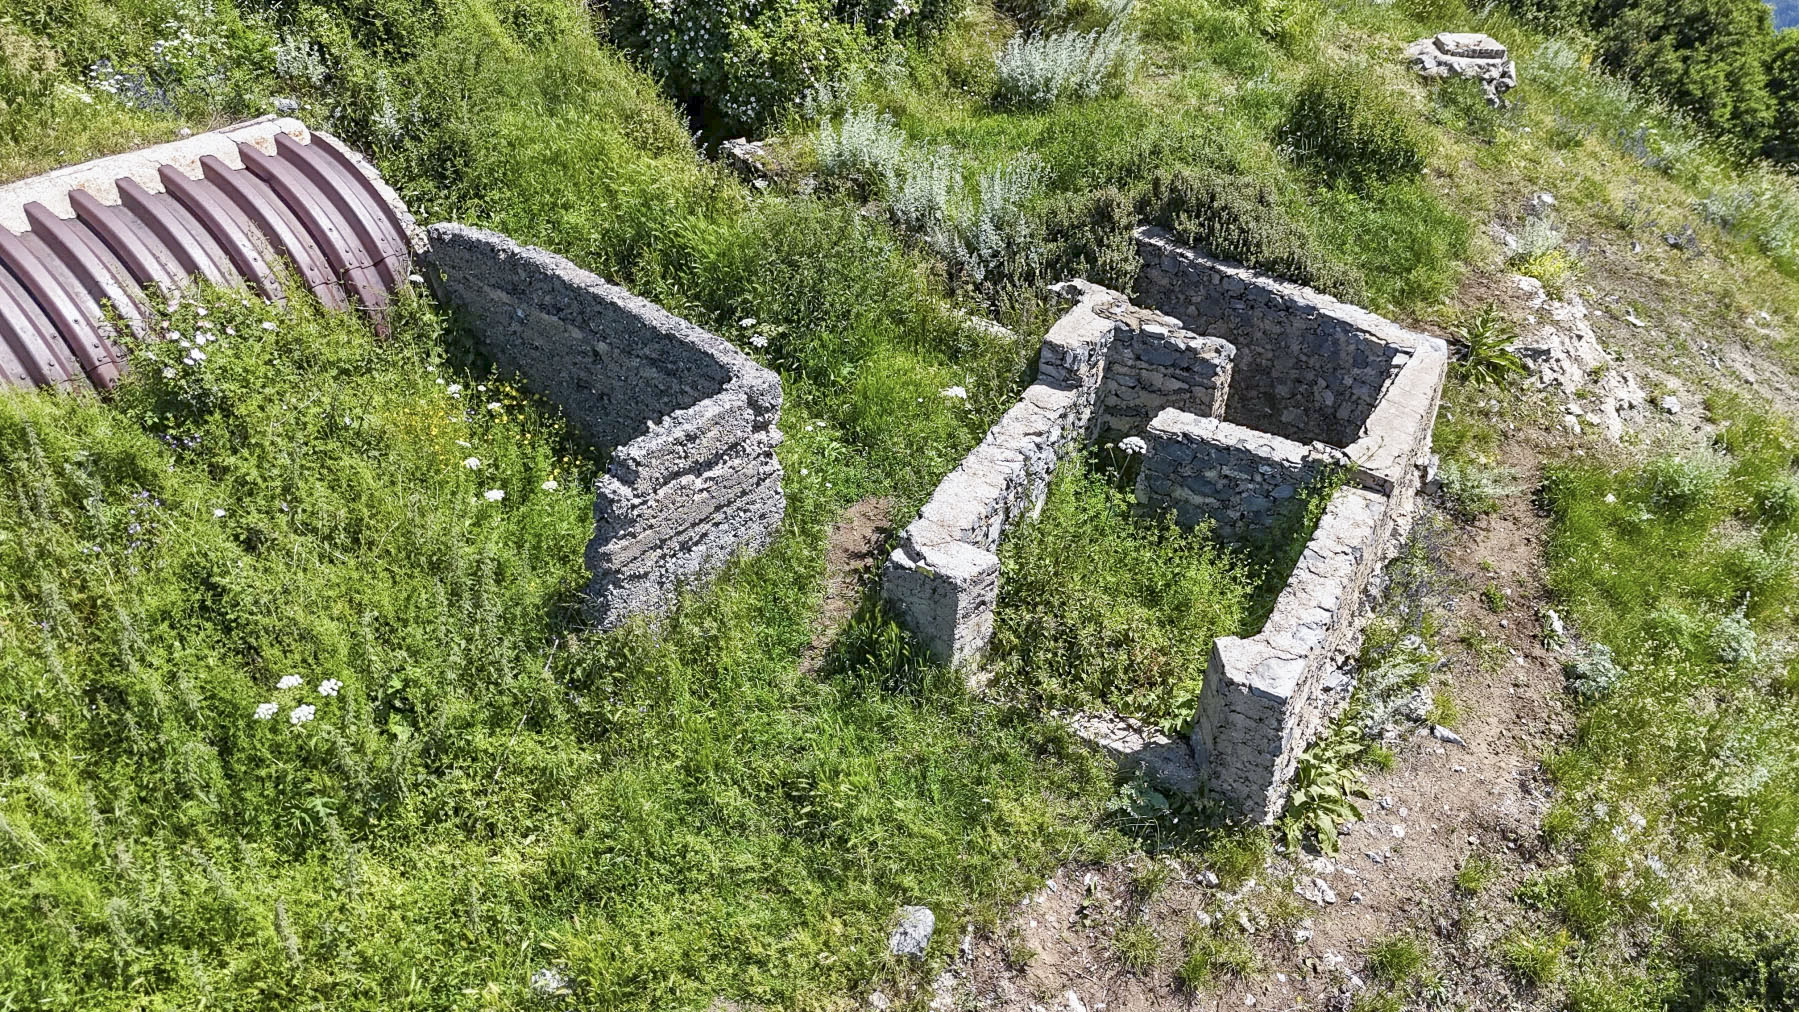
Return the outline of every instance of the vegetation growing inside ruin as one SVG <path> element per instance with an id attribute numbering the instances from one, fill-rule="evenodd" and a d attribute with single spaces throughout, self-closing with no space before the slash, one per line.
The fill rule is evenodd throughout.
<path id="1" fill-rule="evenodd" d="M 1796 32 L 1773 37 L 1761 98 L 1713 102 L 1756 83 L 1743 52 L 1636 47 L 1733 7 L 1614 5 L 1603 26 L 1574 4 L 1179 0 L 925 3 L 676 4 L 558 0 L 7 1 L 0 5 L 0 179 L 286 107 L 370 153 L 422 219 L 464 219 L 555 250 L 725 335 L 784 376 L 788 526 L 768 556 L 742 564 L 659 626 L 588 636 L 570 622 L 596 462 L 567 442 L 556 419 L 458 358 L 432 311 L 414 304 L 386 343 L 347 319 L 212 300 L 205 359 L 144 368 L 109 403 L 10 393 L 0 403 L 0 917 L 0 1002 L 29 1007 L 529 1007 L 531 974 L 554 968 L 597 1007 L 706 1007 L 716 998 L 805 1008 L 932 971 L 889 964 L 883 938 L 894 905 L 926 901 L 941 918 L 933 956 L 1068 857 L 1130 844 L 1102 809 L 1113 788 L 1035 703 L 1107 702 L 1178 728 L 1208 639 L 1253 615 L 1255 569 L 1188 534 L 1130 519 L 1102 480 L 1070 474 L 1008 562 L 1008 589 L 1077 582 L 1074 603 L 1012 594 L 1002 615 L 1001 670 L 1032 707 L 977 705 L 872 606 L 858 613 L 817 675 L 801 675 L 831 524 L 850 502 L 881 495 L 913 510 L 1027 382 L 1032 341 L 1055 311 L 1039 289 L 1071 273 L 1128 287 L 1139 222 L 1423 325 L 1478 326 L 1449 300 L 1469 276 L 1514 269 L 1580 291 L 1584 235 L 1631 245 L 1678 279 L 1706 252 L 1713 322 L 1799 318 L 1799 188 L 1751 154 L 1791 161 Z M 1504 940 L 1514 976 L 1583 1008 L 1751 1008 L 1793 991 L 1793 686 L 1794 436 L 1760 408 L 1718 402 L 1730 424 L 1716 452 L 1577 459 L 1551 471 L 1554 582 L 1587 639 L 1568 680 L 1583 707 L 1580 739 L 1551 763 L 1566 793 L 1549 826 L 1565 863 L 1518 890 L 1557 927 Z M 1483 330 L 1482 349 L 1438 430 L 1450 507 L 1472 519 L 1527 491 L 1495 461 L 1515 368 Z M 1474 28 L 1507 41 L 1522 68 L 1513 108 L 1490 110 L 1469 82 L 1424 87 L 1394 61 L 1399 45 L 1435 31 Z M 1239 935 L 1194 934 L 1179 976 L 1198 989 L 1253 972 L 1257 959 Z M 695 147 L 742 129 L 770 135 L 778 166 L 766 191 L 746 186 Z M 1542 187 L 1561 195 L 1555 220 L 1515 211 Z M 956 309 L 1004 319 L 1023 339 L 966 325 Z M 1423 682 L 1415 653 L 1396 648 L 1396 681 Z M 1792 363 L 1799 343 L 1768 336 L 1756 350 Z M 192 341 L 201 319 L 190 302 L 168 324 Z M 1509 251 L 1486 228 L 1498 220 L 1523 242 Z"/>
<path id="2" fill-rule="evenodd" d="M 1012 533 L 1003 546 L 1000 605 L 995 617 L 994 665 L 1001 689 L 1040 710 L 1112 710 L 1183 736 L 1193 721 L 1214 637 L 1254 633 L 1243 626 L 1251 611 L 1249 559 L 1215 545 L 1208 528 L 1182 529 L 1168 516 L 1136 517 L 1133 494 L 1118 489 L 1107 472 L 1078 462 L 1059 469 L 1041 514 Z"/>

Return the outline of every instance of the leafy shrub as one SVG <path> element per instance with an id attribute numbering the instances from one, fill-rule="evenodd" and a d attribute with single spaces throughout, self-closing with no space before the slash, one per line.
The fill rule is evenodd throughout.
<path id="1" fill-rule="evenodd" d="M 1492 303 L 1487 303 L 1473 318 L 1455 329 L 1458 347 L 1454 370 L 1458 378 L 1479 385 L 1503 388 L 1514 378 L 1525 375 L 1527 371 L 1522 360 L 1513 348 L 1517 335 L 1516 329 L 1507 316 Z"/>
<path id="2" fill-rule="evenodd" d="M 1626 676 L 1626 672 L 1618 665 L 1610 647 L 1600 643 L 1589 643 L 1583 651 L 1564 665 L 1564 671 L 1570 690 L 1577 696 L 1586 701 L 1598 700 L 1610 694 Z"/>
<path id="3" fill-rule="evenodd" d="M 1676 516 L 1686 514 L 1717 502 L 1728 473 L 1723 461 L 1711 454 L 1695 453 L 1684 455 L 1666 455 L 1654 459 L 1645 467 L 1643 477 L 1652 504 L 1657 509 Z"/>
<path id="4" fill-rule="evenodd" d="M 1790 168 L 1799 168 L 1799 31 L 1783 30 L 1777 34 L 1773 52 L 1769 59 L 1768 81 L 1774 109 L 1773 124 L 1764 143 L 1763 156 Z"/>
<path id="5" fill-rule="evenodd" d="M 1559 297 L 1567 288 L 1577 263 L 1567 246 L 1564 233 L 1547 211 L 1527 219 L 1519 235 L 1518 248 L 1510 259 L 1510 265 L 1521 274 L 1538 279 L 1550 295 Z"/>
<path id="6" fill-rule="evenodd" d="M 1095 98 L 1110 88 L 1119 87 L 1137 60 L 1137 44 L 1120 20 L 1107 27 L 1087 32 L 1069 30 L 1048 34 L 1015 35 L 995 57 L 997 76 L 997 100 L 1001 105 L 1044 108 L 1066 98 Z"/>
<path id="7" fill-rule="evenodd" d="M 1204 177 L 1182 169 L 1170 174 L 1156 174 L 1143 201 L 1144 217 L 1174 234 L 1180 241 L 1206 250 L 1211 254 L 1312 287 L 1352 302 L 1361 302 L 1365 291 L 1363 277 L 1319 252 L 1310 235 L 1283 212 L 1270 189 L 1243 177 Z"/>
<path id="8" fill-rule="evenodd" d="M 1044 172 L 1041 162 L 1028 153 L 981 171 L 971 189 L 962 162 L 948 149 L 927 150 L 910 143 L 902 130 L 871 110 L 851 110 L 836 128 L 822 126 L 818 138 L 822 169 L 829 175 L 861 181 L 882 198 L 891 221 L 942 260 L 953 277 L 987 293 L 1031 275 L 1041 256 L 1041 222 L 1032 209 L 1043 188 Z"/>
<path id="9" fill-rule="evenodd" d="M 1519 475 L 1513 470 L 1487 462 L 1450 459 L 1443 462 L 1438 471 L 1444 505 L 1453 513 L 1467 520 L 1497 512 L 1502 500 L 1522 492 Z"/>
<path id="10" fill-rule="evenodd" d="M 1711 646 L 1719 661 L 1728 667 L 1737 668 L 1753 666 L 1758 658 L 1758 638 L 1754 627 L 1747 618 L 1744 609 L 1740 608 L 1719 621 L 1711 633 Z"/>
<path id="11" fill-rule="evenodd" d="M 995 624 L 994 653 L 998 684 L 1054 708 L 1106 707 L 1177 732 L 1192 721 L 1213 638 L 1240 630 L 1251 583 L 1235 558 L 1215 546 L 1206 529 L 1182 530 L 1166 517 L 1152 519 L 1133 517 L 1134 499 L 1108 485 L 1104 476 L 1073 462 L 1061 466 L 1038 520 L 1021 525 L 1002 546 L 1001 596 Z"/>
<path id="12" fill-rule="evenodd" d="M 1730 233 L 1752 242 L 1789 275 L 1799 276 L 1799 183 L 1791 175 L 1760 169 L 1748 169 L 1710 191 L 1697 205 L 1701 214 Z"/>
<path id="13" fill-rule="evenodd" d="M 1045 206 L 1043 232 L 1050 246 L 1045 257 L 1045 274 L 1054 279 L 1083 278 L 1119 291 L 1129 291 L 1142 267 L 1135 236 L 1137 221 L 1134 202 L 1119 190 L 1109 187 L 1083 193 L 1056 195 Z"/>
<path id="14" fill-rule="evenodd" d="M 1327 178 L 1363 188 L 1420 174 L 1425 164 L 1423 145 L 1410 112 L 1365 72 L 1347 68 L 1314 70 L 1302 82 L 1280 133 L 1280 140 L 1297 161 L 1311 166 Z"/>
<path id="15" fill-rule="evenodd" d="M 678 100 L 698 110 L 709 128 L 726 133 L 756 130 L 779 120 L 807 91 L 828 84 L 867 58 L 873 42 L 864 24 L 879 7 L 896 14 L 902 7 L 857 3 L 846 18 L 828 0 L 729 0 L 700 4 L 660 2 L 656 0 L 604 0 L 598 5 L 610 38 L 642 63 Z M 920 15 L 901 15 L 895 27 L 903 28 Z"/>
<path id="16" fill-rule="evenodd" d="M 1359 728 L 1346 725 L 1307 749 L 1300 758 L 1286 806 L 1278 824 L 1290 852 L 1296 853 L 1307 837 L 1314 837 L 1320 850 L 1328 855 L 1339 851 L 1338 827 L 1344 823 L 1361 819 L 1362 812 L 1353 799 L 1369 797 L 1358 761 L 1367 743 Z"/>
<path id="17" fill-rule="evenodd" d="M 1757 488 L 1754 494 L 1756 512 L 1765 522 L 1777 526 L 1793 526 L 1799 523 L 1799 477 L 1788 474 L 1766 481 Z"/>
<path id="18" fill-rule="evenodd" d="M 907 136 L 888 116 L 868 106 L 849 110 L 835 125 L 828 121 L 821 123 L 816 133 L 815 144 L 821 170 L 827 177 L 857 180 L 870 189 L 895 180 L 900 173 L 907 148 Z"/>
<path id="19" fill-rule="evenodd" d="M 1759 149 L 1773 121 L 1774 107 L 1768 91 L 1768 61 L 1774 42 L 1769 9 L 1761 0 L 1672 0 L 1666 3 L 1640 3 L 1635 0 L 1594 0 L 1588 15 L 1596 36 L 1598 58 L 1638 85 L 1646 88 L 1722 136 L 1752 150 Z"/>

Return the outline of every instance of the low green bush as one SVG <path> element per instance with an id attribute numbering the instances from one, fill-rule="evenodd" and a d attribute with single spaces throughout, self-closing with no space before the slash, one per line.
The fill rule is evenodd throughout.
<path id="1" fill-rule="evenodd" d="M 1360 273 L 1322 254 L 1309 234 L 1285 213 L 1270 189 L 1245 178 L 1205 176 L 1183 170 L 1155 175 L 1143 200 L 1143 217 L 1173 233 L 1178 239 L 1215 255 L 1325 291 L 1352 303 L 1365 297 L 1365 280 Z"/>
<path id="2" fill-rule="evenodd" d="M 1280 133 L 1280 141 L 1299 163 L 1310 166 L 1327 179 L 1361 187 L 1417 176 L 1425 166 L 1423 142 L 1414 124 L 1415 116 L 1367 72 L 1349 68 L 1313 70 L 1302 82 Z"/>
<path id="3" fill-rule="evenodd" d="M 670 4 L 653 0 L 605 0 L 597 5 L 608 38 L 636 58 L 680 102 L 695 112 L 703 127 L 724 136 L 776 125 L 810 92 L 835 85 L 838 80 L 867 61 L 880 40 L 900 35 L 916 35 L 941 28 L 957 7 L 951 0 L 925 0 L 915 6 L 890 0 L 733 0 L 702 4 Z"/>

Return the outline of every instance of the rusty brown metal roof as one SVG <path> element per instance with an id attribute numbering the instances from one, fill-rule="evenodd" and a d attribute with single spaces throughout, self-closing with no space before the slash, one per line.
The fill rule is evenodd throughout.
<path id="1" fill-rule="evenodd" d="M 274 135 L 273 156 L 249 143 L 237 143 L 242 169 L 210 154 L 199 159 L 199 179 L 175 165 L 163 164 L 155 174 L 163 192 L 153 192 L 136 178 L 117 179 L 118 202 L 108 204 L 87 189 L 67 189 L 68 219 L 45 205 L 60 205 L 64 186 L 23 207 L 26 230 L 0 227 L 0 387 L 112 388 L 126 365 L 117 325 L 142 334 L 153 308 L 197 276 L 219 286 L 247 286 L 271 301 L 285 301 L 281 278 L 283 266 L 327 307 L 356 308 L 380 318 L 394 290 L 411 274 L 412 247 L 401 217 L 345 149 L 320 134 L 304 142 L 282 131 Z"/>

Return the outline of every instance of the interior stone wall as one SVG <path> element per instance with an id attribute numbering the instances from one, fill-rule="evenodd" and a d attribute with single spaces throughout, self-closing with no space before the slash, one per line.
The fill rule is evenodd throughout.
<path id="1" fill-rule="evenodd" d="M 585 555 L 593 579 L 586 604 L 589 617 L 602 628 L 668 607 L 679 587 L 713 572 L 736 554 L 764 549 L 784 517 L 783 473 L 775 455 L 782 395 L 780 378 L 711 333 L 540 249 L 525 247 L 499 234 L 450 223 L 430 227 L 431 265 L 439 294 L 457 309 L 483 351 L 502 368 L 518 373 L 529 388 L 560 405 L 578 433 L 612 453 L 607 472 L 597 483 L 595 534 Z"/>
<path id="2" fill-rule="evenodd" d="M 1395 358 L 1413 345 L 1413 335 L 1384 318 L 1305 287 L 1206 256 L 1179 244 L 1161 229 L 1143 228 L 1136 233 L 1143 266 L 1137 281 L 1138 302 L 1179 319 L 1189 331 L 1229 341 L 1236 349 L 1226 420 L 1305 443 L 1319 441 L 1345 449 L 1357 440 L 1384 393 L 1396 367 Z"/>
<path id="3" fill-rule="evenodd" d="M 1305 503 L 1301 495 L 1333 469 L 1345 469 L 1349 460 L 1343 452 L 1318 442 L 1307 445 L 1214 418 L 1199 417 L 1173 408 L 1161 412 L 1144 432 L 1145 451 L 1138 474 L 1136 492 L 1139 503 L 1156 510 L 1172 510 L 1178 523 L 1189 527 L 1211 520 L 1218 540 L 1227 543 L 1258 541 L 1293 522 Z"/>
<path id="4" fill-rule="evenodd" d="M 1118 305 L 1101 307 L 1098 312 L 1119 322 L 1108 348 L 1096 439 L 1110 443 L 1139 433 L 1164 409 L 1173 408 L 1203 417 L 1224 417 L 1236 350 L 1228 341 L 1195 335 L 1164 314 L 1132 306 L 1120 297 Z"/>

